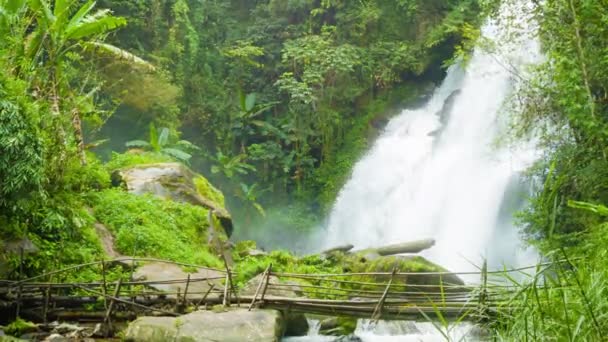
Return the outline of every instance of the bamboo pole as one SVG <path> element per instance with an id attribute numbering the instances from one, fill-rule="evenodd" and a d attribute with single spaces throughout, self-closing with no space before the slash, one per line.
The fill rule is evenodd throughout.
<path id="1" fill-rule="evenodd" d="M 372 320 L 377 321 L 380 317 L 383 305 L 392 283 L 394 275 L 397 273 L 397 269 L 395 267 L 392 272 L 391 276 L 385 290 L 376 307 L 373 314 L 372 315 Z"/>
<path id="2" fill-rule="evenodd" d="M 208 290 L 195 306 L 195 310 L 198 310 L 200 304 L 204 302 L 208 296 L 210 292 L 214 289 L 215 285 L 216 284 L 210 284 L 210 288 Z"/>
<path id="3" fill-rule="evenodd" d="M 143 305 L 136 303 L 117 297 L 117 291 L 116 291 L 114 296 L 107 295 L 108 299 L 110 299 L 110 305 L 106 313 L 106 317 L 110 311 L 112 307 L 114 302 L 117 302 L 130 305 L 139 308 L 149 311 L 159 312 L 160 313 L 171 316 L 177 316 L 175 313 Z M 96 291 L 86 288 L 82 288 L 82 289 L 91 293 L 95 295 L 103 295 Z M 117 289 L 118 290 L 120 286 L 120 279 L 118 282 Z"/>
<path id="4" fill-rule="evenodd" d="M 23 277 L 24 252 L 24 251 L 23 247 L 20 247 L 19 250 L 20 263 L 19 264 L 19 278 L 20 282 Z M 21 283 L 18 287 L 17 297 L 17 301 L 16 316 L 18 319 L 20 316 L 21 303 L 22 293 L 22 288 Z"/>
<path id="5" fill-rule="evenodd" d="M 113 298 L 111 299 L 107 309 L 106 313 L 103 324 L 104 323 L 109 329 L 107 330 L 111 330 L 111 315 L 113 308 L 115 300 L 116 301 L 119 294 L 122 281 L 122 279 L 119 279 L 116 285 L 116 286 Z"/>
<path id="6" fill-rule="evenodd" d="M 45 299 L 43 309 L 43 322 L 46 326 L 47 323 L 48 317 L 48 311 L 50 303 L 51 289 L 50 285 L 49 287 L 48 285 L 45 292 Z"/>
<path id="7" fill-rule="evenodd" d="M 183 299 L 183 307 L 185 308 L 187 305 L 187 296 L 189 288 L 190 280 L 190 274 L 188 274 L 186 285 L 184 292 Z"/>
<path id="8" fill-rule="evenodd" d="M 272 263 L 270 263 L 268 267 L 268 271 L 266 274 L 266 278 L 265 285 L 262 292 L 260 301 L 263 302 L 269 284 L 270 276 L 272 272 Z"/>
<path id="9" fill-rule="evenodd" d="M 104 260 L 103 257 L 101 261 L 102 277 L 102 285 L 101 285 L 104 303 L 104 309 L 106 309 L 107 311 L 108 306 L 107 299 L 106 294 L 107 296 L 106 269 Z"/>
<path id="10" fill-rule="evenodd" d="M 254 295 L 253 299 L 250 304 L 248 308 L 248 311 L 252 311 L 251 310 L 255 303 L 257 297 L 261 289 L 264 282 L 267 277 L 267 273 L 269 272 L 270 268 L 270 266 L 269 265 L 263 273 L 261 278 Z"/>
<path id="11" fill-rule="evenodd" d="M 226 276 L 224 289 L 223 298 L 222 304 L 224 307 L 229 306 L 228 297 L 229 279 L 228 273 Z"/>

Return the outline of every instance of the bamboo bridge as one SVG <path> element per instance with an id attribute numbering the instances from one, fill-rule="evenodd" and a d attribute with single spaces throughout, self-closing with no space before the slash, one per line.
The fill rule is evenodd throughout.
<path id="1" fill-rule="evenodd" d="M 215 305 L 234 306 L 253 308 L 270 308 L 284 311 L 332 316 L 345 316 L 378 320 L 430 320 L 441 319 L 452 320 L 485 321 L 490 320 L 498 309 L 505 306 L 508 298 L 517 289 L 513 283 L 507 283 L 504 279 L 512 279 L 513 274 L 543 268 L 548 269 L 552 264 L 544 264 L 509 270 L 489 271 L 484 267 L 477 272 L 400 272 L 396 270 L 384 273 L 302 274 L 274 272 L 271 265 L 261 274 L 254 293 L 241 294 L 233 282 L 234 274 L 228 268 L 221 270 L 163 260 L 144 258 L 123 258 L 119 260 L 102 261 L 79 265 L 17 281 L 0 280 L 0 316 L 22 316 L 44 322 L 51 320 L 96 321 L 110 324 L 112 320 L 129 320 L 142 315 L 178 316 L 190 310 L 207 309 Z M 108 267 L 114 263 L 128 261 L 133 263 L 151 261 L 212 270 L 217 276 L 201 277 L 188 277 L 183 279 L 141 280 L 123 279 L 109 281 Z M 480 277 L 477 284 L 457 285 L 441 282 L 434 284 L 407 283 L 409 279 L 423 275 L 441 278 L 453 275 Z M 102 278 L 96 282 L 73 282 L 61 281 L 62 275 L 68 272 L 82 271 L 91 267 L 101 267 Z M 171 292 L 154 290 L 155 286 L 170 285 L 178 290 Z M 206 291 L 194 291 L 195 284 L 205 284 Z"/>

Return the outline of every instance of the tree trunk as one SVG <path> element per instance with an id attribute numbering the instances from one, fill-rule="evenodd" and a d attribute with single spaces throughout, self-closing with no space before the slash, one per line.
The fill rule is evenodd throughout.
<path id="1" fill-rule="evenodd" d="M 358 254 L 365 253 L 367 254 L 372 253 L 378 254 L 380 256 L 386 256 L 405 253 L 418 253 L 424 250 L 431 248 L 435 243 L 435 239 L 424 239 L 420 240 L 402 243 L 390 245 L 353 252 Z"/>
<path id="2" fill-rule="evenodd" d="M 72 123 L 74 131 L 74 134 L 81 163 L 83 166 L 87 164 L 85 149 L 84 142 L 84 138 L 82 128 L 82 122 L 79 113 L 78 109 L 73 109 L 72 114 Z"/>

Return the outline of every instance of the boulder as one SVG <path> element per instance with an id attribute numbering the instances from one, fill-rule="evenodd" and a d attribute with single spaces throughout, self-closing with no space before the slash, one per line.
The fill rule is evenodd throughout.
<path id="1" fill-rule="evenodd" d="M 177 279 L 187 279 L 188 275 L 179 265 L 160 262 L 149 262 L 140 267 L 134 272 L 133 276 L 135 280 L 162 281 Z M 202 298 L 204 295 L 213 284 L 215 289 L 222 289 L 224 284 L 222 284 L 225 274 L 214 270 L 201 268 L 189 273 L 192 280 L 189 285 L 187 297 L 192 299 L 197 298 Z M 178 287 L 183 295 L 185 287 L 185 282 L 177 284 L 153 284 L 148 286 L 156 290 L 172 293 L 178 293 Z M 177 296 L 173 294 L 167 297 L 174 298 Z M 212 278 L 214 279 L 198 280 L 202 278 Z"/>
<path id="2" fill-rule="evenodd" d="M 197 174 L 182 164 L 178 163 L 158 163 L 152 164 L 139 165 L 115 171 L 112 176 L 113 182 L 123 184 L 130 193 L 139 194 L 151 194 L 163 198 L 202 206 L 212 211 L 220 221 L 227 235 L 231 235 L 233 228 L 232 219 L 224 205 L 224 198 L 220 191 L 215 188 L 202 176 Z"/>
<path id="3" fill-rule="evenodd" d="M 352 334 L 355 330 L 357 325 L 357 319 L 353 318 L 345 317 L 331 317 L 321 321 L 319 325 L 319 332 L 321 335 L 340 336 Z"/>
<path id="4" fill-rule="evenodd" d="M 278 277 L 274 276 L 270 276 L 269 283 L 272 284 L 281 284 L 292 285 L 294 286 L 275 288 L 268 288 L 265 294 L 267 296 L 272 296 L 294 298 L 302 296 L 302 289 L 299 284 L 291 281 L 281 281 Z M 261 273 L 256 276 L 248 281 L 239 293 L 245 296 L 254 296 L 260 282 L 265 282 L 264 275 L 265 274 Z"/>
<path id="5" fill-rule="evenodd" d="M 402 256 L 404 255 L 381 256 L 371 252 L 364 255 L 360 254 L 345 255 L 341 261 L 344 268 L 350 272 L 360 273 L 390 273 L 394 269 L 400 272 L 409 274 L 399 274 L 393 278 L 393 283 L 398 284 L 406 284 L 410 286 L 410 289 L 415 289 L 417 285 L 425 285 L 420 287 L 421 290 L 430 291 L 436 290 L 441 286 L 461 286 L 465 284 L 463 280 L 455 274 L 451 273 L 444 268 L 420 256 L 410 255 Z M 360 280 L 364 282 L 388 282 L 392 275 L 389 274 L 377 275 L 362 276 Z M 443 288 L 445 291 L 458 290 L 456 287 Z M 442 275 L 434 274 L 428 274 L 435 272 L 448 272 Z M 438 288 L 427 287 L 434 284 Z M 361 289 L 366 289 L 364 285 Z M 412 273 L 421 273 L 419 274 L 410 274 Z"/>
<path id="6" fill-rule="evenodd" d="M 148 342 L 175 341 L 210 342 L 239 342 L 243 341 L 260 342 L 278 342 L 282 336 L 283 328 L 283 320 L 280 312 L 273 310 L 257 310 L 235 309 L 223 312 L 199 311 L 175 318 L 169 317 L 140 317 L 129 325 L 125 334 L 125 340 L 135 342 L 144 341 Z"/>

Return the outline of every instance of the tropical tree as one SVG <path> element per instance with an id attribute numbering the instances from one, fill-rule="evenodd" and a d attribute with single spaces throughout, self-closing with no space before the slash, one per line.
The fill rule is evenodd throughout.
<path id="1" fill-rule="evenodd" d="M 167 155 L 180 161 L 186 163 L 191 159 L 192 155 L 188 151 L 199 150 L 199 148 L 188 141 L 184 140 L 180 140 L 173 144 L 170 141 L 170 133 L 169 129 L 165 127 L 161 129 L 159 133 L 154 123 L 150 123 L 149 130 L 149 141 L 139 140 L 127 141 L 126 146 L 130 148 L 142 148 L 150 150 L 155 153 Z"/>
<path id="2" fill-rule="evenodd" d="M 84 97 L 78 98 L 72 89 L 86 89 L 88 77 L 82 77 L 69 71 L 81 69 L 87 56 L 91 53 L 109 55 L 153 70 L 153 66 L 124 50 L 102 41 L 108 33 L 126 24 L 126 19 L 119 17 L 114 17 L 109 9 L 94 10 L 96 2 L 91 0 L 81 6 L 79 1 L 55 0 L 52 4 L 44 0 L 30 0 L 26 2 L 33 15 L 35 24 L 26 38 L 22 53 L 30 68 L 22 72 L 34 75 L 35 87 L 42 89 L 44 97 L 50 100 L 52 112 L 59 124 L 59 129 L 64 144 L 67 143 L 62 123 L 71 122 L 82 163 L 86 163 L 80 110 L 97 90 L 93 87 Z M 76 80 L 84 80 L 82 86 L 78 88 L 70 86 Z M 20 7 L 13 4 L 13 10 Z"/>

